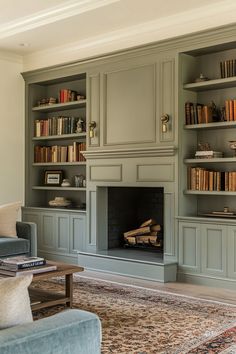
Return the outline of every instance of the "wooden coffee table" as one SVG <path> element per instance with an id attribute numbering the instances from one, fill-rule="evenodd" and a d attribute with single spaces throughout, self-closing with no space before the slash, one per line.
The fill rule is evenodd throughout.
<path id="1" fill-rule="evenodd" d="M 57 269 L 52 271 L 41 273 L 33 274 L 33 278 L 32 283 L 34 283 L 40 280 L 48 280 L 54 277 L 61 276 L 65 276 L 65 290 L 64 294 L 56 293 L 52 291 L 46 291 L 42 289 L 36 289 L 32 287 L 29 288 L 30 297 L 31 301 L 31 307 L 32 311 L 60 304 L 65 304 L 66 306 L 71 308 L 73 303 L 73 273 L 81 272 L 85 269 L 79 266 L 62 263 L 59 263 L 50 261 L 47 263 L 52 264 L 57 266 Z"/>

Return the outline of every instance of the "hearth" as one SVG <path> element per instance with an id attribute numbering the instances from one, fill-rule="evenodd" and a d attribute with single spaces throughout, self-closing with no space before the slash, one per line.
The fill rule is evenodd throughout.
<path id="1" fill-rule="evenodd" d="M 108 187 L 108 195 L 107 199 L 108 209 L 108 230 L 107 234 L 108 240 L 107 244 L 109 249 L 120 248 L 134 248 L 147 251 L 148 250 L 160 252 L 163 252 L 164 235 L 163 228 L 163 214 L 164 192 L 164 188 L 160 187 Z M 123 236 L 129 232 L 127 231 L 140 229 L 137 233 L 137 237 L 128 238 Z M 142 227 L 142 230 L 140 228 L 144 223 L 146 230 Z M 155 233 L 154 229 L 159 231 Z"/>

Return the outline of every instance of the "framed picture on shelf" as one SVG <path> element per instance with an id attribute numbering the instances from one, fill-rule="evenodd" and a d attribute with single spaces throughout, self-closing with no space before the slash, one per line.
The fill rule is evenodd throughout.
<path id="1" fill-rule="evenodd" d="M 52 170 L 46 170 L 44 176 L 44 183 L 45 185 L 54 186 L 60 186 L 63 178 L 63 171 L 61 170 L 56 170 L 58 171 Z"/>

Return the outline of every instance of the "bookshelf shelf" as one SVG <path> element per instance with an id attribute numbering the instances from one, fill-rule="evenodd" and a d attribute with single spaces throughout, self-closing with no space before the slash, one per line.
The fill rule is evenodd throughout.
<path id="1" fill-rule="evenodd" d="M 191 190 L 184 190 L 184 194 L 187 195 L 207 195 L 207 196 L 211 195 L 228 196 L 236 196 L 236 190 L 235 192 L 231 191 L 207 191 Z"/>
<path id="2" fill-rule="evenodd" d="M 222 89 L 234 87 L 236 86 L 236 77 L 227 77 L 229 78 L 215 79 L 206 81 L 195 83 L 184 84 L 183 87 L 186 91 L 187 90 L 198 92 L 210 90 Z"/>
<path id="3" fill-rule="evenodd" d="M 210 123 L 194 124 L 184 125 L 184 129 L 188 130 L 192 130 L 205 129 L 203 130 L 210 129 L 225 129 L 236 128 L 236 121 L 226 121 L 222 122 L 216 122 Z"/>
<path id="4" fill-rule="evenodd" d="M 64 103 L 58 103 L 45 106 L 41 106 L 33 107 L 32 110 L 34 112 L 54 112 L 72 109 L 80 108 L 84 108 L 86 105 L 86 99 L 81 100 L 77 101 L 68 102 Z"/>
<path id="5" fill-rule="evenodd" d="M 50 140 L 55 140 L 72 139 L 77 139 L 81 138 L 82 139 L 86 138 L 86 132 L 83 133 L 73 134 L 54 135 L 48 136 L 33 137 L 32 139 L 33 141 Z"/>
<path id="6" fill-rule="evenodd" d="M 78 187 L 59 187 L 61 186 L 57 187 L 43 186 L 33 186 L 32 189 L 35 190 L 46 190 L 63 191 L 71 191 L 82 192 L 86 191 L 86 188 Z"/>
<path id="7" fill-rule="evenodd" d="M 190 158 L 184 159 L 184 163 L 187 164 L 203 164 L 223 163 L 236 163 L 236 157 L 227 157 L 223 158 L 202 158 L 198 159 L 194 158 Z"/>
<path id="8" fill-rule="evenodd" d="M 69 166 L 67 167 L 71 166 L 75 166 L 79 165 L 83 166 L 84 165 L 85 167 L 86 163 L 87 162 L 58 162 L 56 163 L 50 162 L 46 163 L 34 163 L 31 165 L 35 167 L 40 166 L 38 167 L 43 166 Z"/>

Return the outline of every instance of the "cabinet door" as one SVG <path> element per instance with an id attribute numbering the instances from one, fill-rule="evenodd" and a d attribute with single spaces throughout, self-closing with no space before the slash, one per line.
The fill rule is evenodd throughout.
<path id="1" fill-rule="evenodd" d="M 41 217 L 42 222 L 41 223 L 41 231 L 39 241 L 39 248 L 41 249 L 50 251 L 55 250 L 56 246 L 55 237 L 55 231 L 56 227 L 55 222 L 55 214 L 51 213 L 42 212 Z"/>
<path id="2" fill-rule="evenodd" d="M 86 216 L 84 215 L 77 214 L 74 214 L 70 215 L 70 253 L 77 253 L 78 250 L 82 250 L 85 243 L 85 232 L 86 220 Z"/>
<path id="3" fill-rule="evenodd" d="M 196 223 L 183 222 L 179 222 L 179 268 L 185 270 L 192 272 L 200 272 L 200 225 Z"/>
<path id="4" fill-rule="evenodd" d="M 56 235 L 55 234 L 56 244 L 56 250 L 63 253 L 68 253 L 69 251 L 69 215 L 67 214 L 61 214 L 61 213 L 55 215 Z"/>
<path id="5" fill-rule="evenodd" d="M 228 276 L 231 278 L 236 278 L 236 226 L 229 226 L 228 229 L 228 270 Z"/>
<path id="6" fill-rule="evenodd" d="M 214 276 L 218 276 L 225 277 L 227 270 L 226 258 L 227 244 L 227 227 L 222 225 L 201 224 L 201 241 L 202 269 L 202 273 Z"/>

